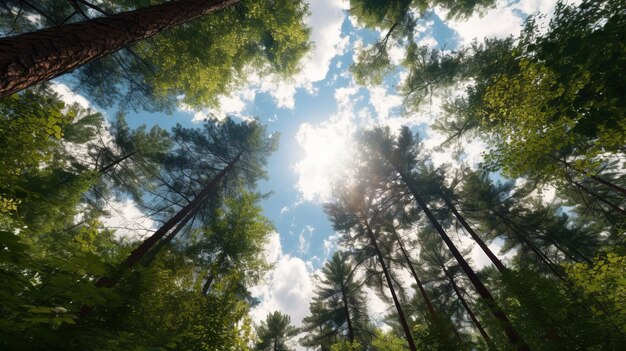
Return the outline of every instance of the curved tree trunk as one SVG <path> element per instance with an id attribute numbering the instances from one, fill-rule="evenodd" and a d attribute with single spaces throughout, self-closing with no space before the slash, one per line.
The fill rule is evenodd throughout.
<path id="1" fill-rule="evenodd" d="M 374 248 L 381 265 L 395 305 L 402 326 L 408 343 L 411 351 L 418 351 L 415 345 L 411 334 L 410 329 L 395 291 L 391 277 L 383 257 L 381 253 L 373 232 L 371 228 L 366 224 L 367 233 Z"/>
<path id="2" fill-rule="evenodd" d="M 16 36 L 0 39 L 0 98 L 7 96 L 40 82 L 48 80 L 73 70 L 87 63 L 112 53 L 165 30 L 232 5 L 240 0 L 179 0 L 152 6 L 145 8 L 81 22 L 58 26 Z"/>
<path id="3" fill-rule="evenodd" d="M 530 351 L 529 347 L 515 329 L 506 315 L 497 304 L 489 291 L 463 257 L 433 214 L 429 209 L 410 179 L 400 168 L 396 166 L 396 170 L 399 174 L 402 180 L 409 189 L 415 200 L 424 213 L 447 246 L 483 300 L 484 300 L 496 319 L 498 319 L 510 343 L 520 351 Z"/>

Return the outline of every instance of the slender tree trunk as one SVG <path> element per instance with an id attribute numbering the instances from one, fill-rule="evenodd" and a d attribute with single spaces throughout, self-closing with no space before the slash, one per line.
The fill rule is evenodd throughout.
<path id="1" fill-rule="evenodd" d="M 432 302 L 428 296 L 419 278 L 404 246 L 400 238 L 394 230 L 394 233 L 399 244 L 401 251 L 406 262 L 415 280 L 422 297 L 427 305 L 429 311 L 433 319 L 437 319 L 438 316 L 434 309 Z"/>
<path id="2" fill-rule="evenodd" d="M 496 350 L 495 346 L 490 338 L 466 301 L 455 282 L 454 279 L 448 271 L 443 265 L 442 268 L 446 275 L 449 279 L 451 284 L 461 303 L 470 317 L 472 321 L 479 331 L 488 346 L 490 350 Z"/>
<path id="3" fill-rule="evenodd" d="M 235 158 L 206 185 L 194 199 L 169 220 L 151 236 L 146 239 L 134 250 L 130 254 L 124 262 L 120 266 L 120 271 L 117 275 L 121 275 L 127 269 L 131 267 L 140 260 L 148 251 L 152 247 L 191 212 L 195 210 L 207 197 L 219 183 L 233 168 L 238 161 L 242 153 L 241 151 Z M 101 277 L 96 283 L 97 286 L 108 287 L 114 285 L 116 281 L 106 277 Z"/>
<path id="4" fill-rule="evenodd" d="M 478 292 L 482 299 L 484 299 L 494 316 L 499 320 L 501 325 L 505 332 L 510 343 L 516 347 L 519 351 L 526 351 L 530 350 L 522 338 L 515 329 L 504 312 L 500 308 L 495 301 L 487 288 L 466 261 L 458 250 L 436 218 L 428 208 L 424 200 L 423 200 L 407 175 L 402 172 L 399 167 L 395 167 L 402 179 L 409 189 L 417 203 L 446 244 L 453 255 Z"/>
<path id="5" fill-rule="evenodd" d="M 515 227 L 515 223 L 505 216 L 498 212 L 493 209 L 489 209 L 494 215 L 502 220 L 505 226 L 514 232 L 521 242 L 531 249 L 550 270 L 556 277 L 562 280 L 564 279 L 561 273 L 556 269 L 556 265 L 533 243 L 522 233 Z"/>
<path id="6" fill-rule="evenodd" d="M 602 178 L 595 175 L 593 175 L 589 177 L 597 182 L 615 190 L 622 193 L 622 194 L 626 195 L 626 189 L 616 184 L 609 182 Z"/>
<path id="7" fill-rule="evenodd" d="M 391 277 L 383 258 L 383 257 L 372 230 L 367 223 L 366 226 L 367 233 L 374 248 L 381 265 L 395 305 L 402 326 L 408 343 L 411 351 L 418 351 L 415 345 L 411 334 L 410 329 L 395 291 Z"/>
<path id="8" fill-rule="evenodd" d="M 596 175 L 587 176 L 587 173 L 576 168 L 569 163 L 559 158 L 552 157 L 552 159 L 556 160 L 570 169 L 578 173 L 588 177 L 593 180 L 612 189 L 625 195 L 626 195 L 626 189 L 614 183 L 608 181 Z"/>
<path id="9" fill-rule="evenodd" d="M 348 329 L 348 334 L 350 341 L 350 343 L 354 343 L 354 333 L 352 324 L 350 316 L 348 299 L 346 294 L 344 286 L 342 282 L 341 288 L 342 298 L 346 314 Z"/>
<path id="10" fill-rule="evenodd" d="M 577 187 L 581 190 L 587 193 L 594 198 L 599 201 L 605 204 L 614 210 L 622 215 L 626 216 L 626 210 L 622 209 L 608 200 L 584 186 L 578 182 L 577 182 L 572 179 L 569 180 Z"/>
<path id="11" fill-rule="evenodd" d="M 452 212 L 457 219 L 483 251 L 489 258 L 501 274 L 505 274 L 507 271 L 507 269 L 497 256 L 493 253 L 486 243 L 482 240 L 465 219 L 458 211 L 454 205 L 448 197 L 442 192 L 442 196 L 446 205 Z"/>
<path id="12" fill-rule="evenodd" d="M 120 158 L 115 160 L 99 170 L 98 171 L 99 174 L 104 174 L 117 165 L 136 154 L 136 152 L 132 152 Z"/>
<path id="13" fill-rule="evenodd" d="M 37 83 L 48 80 L 73 70 L 87 63 L 112 53 L 165 30 L 232 5 L 240 0 L 178 0 L 149 7 L 77 23 L 67 24 L 7 38 L 0 39 L 0 97 L 5 97 Z"/>
<path id="14" fill-rule="evenodd" d="M 205 296 L 207 294 L 217 273 L 222 266 L 224 262 L 226 257 L 226 253 L 222 252 L 216 266 L 211 267 L 205 283 L 203 286 L 202 292 Z"/>

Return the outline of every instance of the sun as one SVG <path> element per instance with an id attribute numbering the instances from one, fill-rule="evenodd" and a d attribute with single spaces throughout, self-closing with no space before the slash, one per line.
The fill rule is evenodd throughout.
<path id="1" fill-rule="evenodd" d="M 304 152 L 300 161 L 295 164 L 294 170 L 298 176 L 296 187 L 301 192 L 303 200 L 323 202 L 330 200 L 332 183 L 340 179 L 343 170 L 354 154 L 351 130 L 342 123 L 324 123 L 316 127 L 304 122 L 295 137 Z"/>

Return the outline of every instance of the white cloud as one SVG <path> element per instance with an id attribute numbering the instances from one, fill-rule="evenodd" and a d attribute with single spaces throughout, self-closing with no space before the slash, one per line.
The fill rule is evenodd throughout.
<path id="1" fill-rule="evenodd" d="M 77 102 L 81 107 L 86 108 L 92 108 L 92 107 L 88 100 L 81 95 L 75 93 L 66 85 L 62 83 L 57 83 L 53 82 L 50 87 L 55 92 L 60 95 L 61 100 L 65 102 L 67 105 L 71 105 Z"/>
<path id="2" fill-rule="evenodd" d="M 311 278 L 311 273 L 306 262 L 299 258 L 283 254 L 278 233 L 273 233 L 265 247 L 265 251 L 270 262 L 274 257 L 275 267 L 265 275 L 265 284 L 250 288 L 253 296 L 260 299 L 261 303 L 252 309 L 251 313 L 253 320 L 257 323 L 265 319 L 268 313 L 278 311 L 290 315 L 292 323 L 297 326 L 301 325 L 303 318 L 309 314 L 309 306 L 313 293 L 313 284 Z"/>
<path id="3" fill-rule="evenodd" d="M 509 35 L 518 33 L 522 27 L 523 20 L 519 15 L 514 12 L 515 7 L 511 5 L 505 0 L 501 0 L 496 3 L 496 7 L 488 11 L 482 15 L 475 13 L 469 19 L 448 20 L 446 24 L 452 29 L 456 31 L 462 44 L 467 44 L 476 38 L 480 40 L 487 37 L 503 38 Z M 434 9 L 440 18 L 445 18 L 445 11 L 441 9 Z"/>
<path id="4" fill-rule="evenodd" d="M 309 240 L 315 228 L 309 225 L 306 225 L 304 229 L 300 232 L 299 237 L 299 241 L 298 252 L 301 254 L 306 254 L 308 251 L 310 246 L 310 242 Z M 306 239 L 308 235 L 309 239 Z"/>
<path id="5" fill-rule="evenodd" d="M 388 94 L 387 88 L 380 86 L 369 88 L 369 93 L 370 97 L 369 99 L 370 103 L 374 108 L 377 114 L 379 122 L 383 122 L 389 119 L 391 113 L 393 109 L 400 107 L 402 104 L 402 99 L 399 95 L 393 94 Z"/>
<path id="6" fill-rule="evenodd" d="M 136 205 L 132 200 L 128 199 L 123 201 L 119 201 L 114 199 L 109 199 L 106 210 L 109 212 L 109 215 L 101 218 L 105 228 L 114 229 L 116 238 L 121 239 L 125 239 L 136 240 L 152 234 L 157 228 L 156 222 L 146 216 Z"/>

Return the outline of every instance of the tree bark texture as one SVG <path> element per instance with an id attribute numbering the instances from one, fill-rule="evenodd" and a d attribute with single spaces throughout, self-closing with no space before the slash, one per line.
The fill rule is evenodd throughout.
<path id="1" fill-rule="evenodd" d="M 229 6 L 240 0 L 179 0 L 100 18 L 40 30 L 11 37 L 0 39 L 0 98 L 10 95 L 37 83 L 48 80 L 73 70 L 87 63 L 129 46 L 143 39 L 153 36 L 162 31 Z"/>

